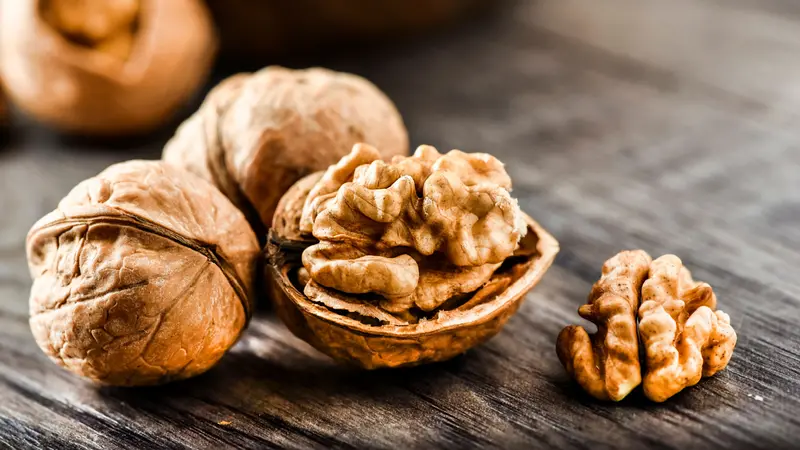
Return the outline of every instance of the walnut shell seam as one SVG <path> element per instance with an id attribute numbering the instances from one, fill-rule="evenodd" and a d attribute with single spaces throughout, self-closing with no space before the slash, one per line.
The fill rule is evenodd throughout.
<path id="1" fill-rule="evenodd" d="M 187 238 L 149 220 L 128 214 L 122 213 L 122 216 L 105 215 L 82 218 L 78 217 L 53 221 L 41 226 L 28 237 L 28 242 L 35 242 L 37 236 L 59 226 L 80 225 L 95 225 L 100 224 L 109 225 L 113 224 L 123 227 L 129 227 L 164 238 L 177 244 L 195 251 L 206 257 L 211 263 L 217 266 L 226 278 L 239 299 L 245 313 L 246 321 L 251 320 L 252 310 L 244 285 L 230 263 L 220 254 L 216 250 L 216 246 L 205 243 L 195 239 Z"/>

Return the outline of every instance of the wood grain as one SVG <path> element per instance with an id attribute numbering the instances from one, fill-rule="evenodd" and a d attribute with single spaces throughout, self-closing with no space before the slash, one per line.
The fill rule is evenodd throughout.
<path id="1" fill-rule="evenodd" d="M 189 381 L 152 389 L 99 389 L 72 377 L 48 361 L 33 342 L 27 323 L 28 278 L 23 243 L 26 230 L 77 182 L 122 159 L 157 157 L 169 130 L 149 141 L 100 146 L 58 138 L 27 124 L 0 153 L 0 447 L 19 448 L 460 448 L 464 447 L 621 448 L 785 448 L 796 446 L 800 431 L 800 283 L 800 137 L 795 126 L 800 108 L 800 59 L 800 5 L 788 0 L 608 0 L 522 0 L 505 4 L 497 14 L 405 46 L 317 57 L 297 64 L 319 64 L 368 76 L 396 100 L 416 143 L 491 152 L 507 163 L 522 207 L 560 240 L 562 250 L 553 266 L 500 335 L 484 345 L 449 362 L 407 370 L 363 372 L 338 367 L 288 332 L 264 306 L 241 341 L 211 372 Z M 654 255 L 679 254 L 696 278 L 712 284 L 740 339 L 728 370 L 660 405 L 648 403 L 639 392 L 617 405 L 595 402 L 568 380 L 554 353 L 555 336 L 564 325 L 581 322 L 576 314 L 606 258 L 624 248 L 642 248 Z"/>

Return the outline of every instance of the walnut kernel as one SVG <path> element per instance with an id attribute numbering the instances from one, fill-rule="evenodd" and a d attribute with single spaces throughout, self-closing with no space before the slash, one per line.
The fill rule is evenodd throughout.
<path id="1" fill-rule="evenodd" d="M 598 399 L 619 401 L 641 383 L 636 313 L 639 306 L 641 286 L 647 276 L 651 260 L 650 256 L 642 250 L 621 252 L 604 263 L 601 278 L 594 284 L 587 303 L 578 309 L 579 315 L 597 326 L 597 333 L 590 335 L 581 326 L 568 326 L 558 335 L 557 350 L 559 358 L 569 374 L 574 377 L 583 389 Z"/>
<path id="2" fill-rule="evenodd" d="M 376 148 L 358 143 L 348 155 L 323 173 L 314 174 L 294 185 L 280 201 L 270 235 L 269 250 L 274 283 L 284 294 L 274 294 L 277 312 L 293 332 L 336 360 L 369 368 L 406 366 L 448 359 L 495 335 L 518 306 L 523 296 L 538 282 L 558 251 L 557 242 L 530 218 L 523 214 L 509 192 L 512 184 L 501 163 L 490 155 L 452 151 L 443 155 L 430 146 L 420 146 L 412 157 L 394 157 L 389 163 L 382 161 Z"/>
<path id="3" fill-rule="evenodd" d="M 726 367 L 732 355 L 737 339 L 728 315 L 721 311 L 716 311 L 716 297 L 708 284 L 693 281 L 689 272 L 682 264 L 681 260 L 673 255 L 664 255 L 651 264 L 649 277 L 642 287 L 642 304 L 639 309 L 639 332 L 645 352 L 646 372 L 643 385 L 645 394 L 653 401 L 661 402 L 676 394 L 684 388 L 698 383 L 702 377 L 709 377 Z"/>
<path id="4" fill-rule="evenodd" d="M 598 399 L 619 401 L 638 385 L 643 384 L 645 395 L 652 401 L 663 402 L 685 388 L 699 382 L 701 378 L 713 375 L 727 366 L 736 343 L 736 337 L 728 315 L 716 310 L 716 297 L 708 284 L 693 281 L 690 273 L 675 255 L 665 255 L 653 261 L 643 250 L 621 252 L 603 265 L 603 275 L 593 288 L 588 304 L 579 308 L 579 315 L 597 325 L 598 332 L 590 338 L 582 327 L 567 326 L 558 337 L 556 348 L 559 358 L 569 374 L 590 394 Z M 639 342 L 643 347 L 642 357 L 639 351 Z"/>

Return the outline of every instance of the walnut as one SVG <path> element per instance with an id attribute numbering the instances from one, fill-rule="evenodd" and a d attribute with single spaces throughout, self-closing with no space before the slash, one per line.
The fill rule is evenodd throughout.
<path id="1" fill-rule="evenodd" d="M 46 22 L 65 37 L 75 43 L 106 52 L 121 59 L 126 59 L 129 55 L 132 46 L 136 23 L 139 15 L 140 0 L 42 0 L 41 5 L 42 16 Z"/>
<path id="2" fill-rule="evenodd" d="M 131 161 L 112 166 L 95 177 L 80 183 L 60 202 L 57 209 L 38 221 L 27 235 L 28 262 L 34 281 L 30 298 L 30 324 L 37 343 L 51 359 L 72 372 L 101 383 L 126 386 L 155 384 L 190 377 L 206 371 L 234 344 L 250 316 L 256 255 L 260 252 L 257 240 L 242 214 L 215 188 L 196 176 L 160 162 Z"/>
<path id="3" fill-rule="evenodd" d="M 496 334 L 515 311 L 524 295 L 535 285 L 552 262 L 558 250 L 558 242 L 522 211 L 510 194 L 511 182 L 500 161 L 485 153 L 468 154 L 455 150 L 443 155 L 430 146 L 420 146 L 412 157 L 394 157 L 389 164 L 380 160 L 380 153 L 371 146 L 357 143 L 351 153 L 323 173 L 317 173 L 299 181 L 282 197 L 270 234 L 269 252 L 274 285 L 286 295 L 274 294 L 277 312 L 293 332 L 336 360 L 369 368 L 406 366 L 447 359 L 461 353 Z"/>
<path id="4" fill-rule="evenodd" d="M 642 304 L 639 310 L 639 332 L 645 352 L 647 370 L 643 385 L 645 394 L 653 401 L 661 402 L 676 394 L 686 387 L 695 385 L 703 377 L 709 377 L 726 367 L 731 357 L 737 339 L 728 315 L 721 311 L 716 311 L 716 297 L 708 284 L 693 281 L 691 275 L 679 258 L 673 255 L 665 255 L 652 262 L 648 279 L 642 287 Z"/>
<path id="5" fill-rule="evenodd" d="M 596 324 L 598 332 L 590 338 L 582 327 L 566 326 L 557 339 L 557 353 L 566 370 L 589 393 L 598 399 L 619 401 L 642 382 L 640 359 L 644 366 L 644 394 L 653 401 L 662 402 L 689 386 L 724 369 L 730 360 L 737 339 L 728 315 L 716 310 L 716 298 L 709 284 L 692 281 L 690 273 L 675 255 L 665 255 L 653 261 L 643 250 L 621 252 L 604 264 L 602 277 L 593 287 L 588 303 L 579 309 L 580 316 Z M 638 347 L 640 341 L 643 348 L 642 357 Z"/>
<path id="6" fill-rule="evenodd" d="M 557 341 L 557 355 L 568 373 L 576 379 L 583 389 L 598 399 L 619 401 L 641 383 L 636 315 L 639 304 L 641 286 L 647 276 L 651 260 L 650 256 L 642 250 L 621 252 L 604 263 L 601 277 L 593 287 L 587 303 L 578 310 L 579 315 L 597 326 L 597 333 L 590 336 L 581 326 L 567 326 L 559 335 Z"/>
<path id="7" fill-rule="evenodd" d="M 297 180 L 310 173 L 325 169 L 348 153 L 353 144 L 364 141 L 382 148 L 381 155 L 385 157 L 406 154 L 408 150 L 408 136 L 400 115 L 390 100 L 375 86 L 361 77 L 319 68 L 293 70 L 272 66 L 251 74 L 238 74 L 224 81 L 211 92 L 198 112 L 185 122 L 164 149 L 164 160 L 187 169 L 211 181 L 243 211 L 256 231 L 265 235 L 281 195 Z"/>
<path id="8" fill-rule="evenodd" d="M 21 109 L 39 120 L 66 132 L 90 135 L 113 135 L 141 133 L 163 125 L 188 99 L 207 78 L 215 52 L 216 44 L 212 21 L 202 0 L 3 0 L 3 14 L 0 20 L 0 60 L 9 95 Z"/>

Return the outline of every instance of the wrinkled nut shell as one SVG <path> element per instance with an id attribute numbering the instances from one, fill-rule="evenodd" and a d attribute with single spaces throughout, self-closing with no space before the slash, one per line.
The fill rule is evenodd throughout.
<path id="1" fill-rule="evenodd" d="M 494 290 L 487 300 L 474 305 L 469 302 L 454 310 L 442 310 L 433 318 L 413 324 L 395 325 L 371 325 L 358 319 L 327 308 L 308 299 L 294 280 L 301 265 L 296 249 L 284 245 L 294 245 L 298 236 L 299 218 L 305 198 L 322 175 L 315 174 L 301 180 L 286 193 L 278 207 L 268 249 L 272 264 L 268 266 L 277 314 L 294 334 L 339 362 L 368 369 L 410 366 L 449 359 L 487 340 L 496 334 L 517 309 L 525 295 L 535 286 L 552 263 L 558 251 L 558 242 L 530 217 L 525 216 L 529 235 L 524 241 L 533 243 L 511 280 L 505 275 L 498 275 L 486 285 Z"/>
<path id="2" fill-rule="evenodd" d="M 326 168 L 348 153 L 355 143 L 364 142 L 377 146 L 384 158 L 408 153 L 408 136 L 401 117 L 391 100 L 374 85 L 360 76 L 318 68 L 295 70 L 272 66 L 251 74 L 239 74 L 225 80 L 210 93 L 199 110 L 181 126 L 164 150 L 164 160 L 188 170 L 212 182 L 244 212 L 257 232 L 263 230 L 265 235 L 282 194 L 303 176 Z"/>
<path id="3" fill-rule="evenodd" d="M 21 109 L 43 122 L 67 132 L 95 135 L 112 135 L 142 133 L 164 124 L 188 99 L 205 80 L 214 58 L 216 45 L 212 21 L 202 0 L 142 0 L 133 41 L 113 40 L 105 42 L 106 49 L 92 48 L 71 41 L 42 17 L 42 0 L 2 0 L 2 15 L 0 19 L 0 69 L 5 80 L 8 94 Z M 113 53 L 124 53 L 128 57 L 121 58 Z"/>
<path id="4" fill-rule="evenodd" d="M 60 202 L 58 208 L 37 222 L 29 232 L 27 243 L 28 262 L 34 281 L 30 298 L 31 328 L 37 343 L 54 362 L 79 375 L 104 384 L 128 386 L 157 384 L 190 377 L 206 371 L 234 344 L 245 325 L 252 307 L 251 296 L 258 243 L 242 214 L 224 196 L 206 182 L 190 174 L 160 162 L 133 161 L 112 166 L 100 174 L 79 184 Z"/>

